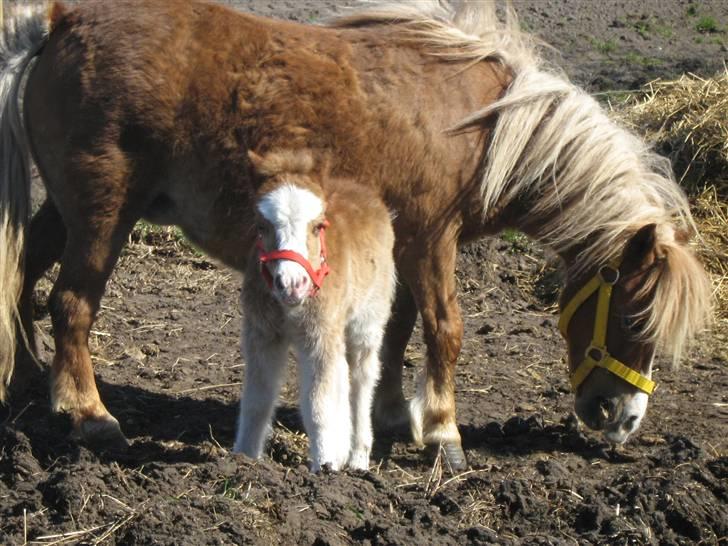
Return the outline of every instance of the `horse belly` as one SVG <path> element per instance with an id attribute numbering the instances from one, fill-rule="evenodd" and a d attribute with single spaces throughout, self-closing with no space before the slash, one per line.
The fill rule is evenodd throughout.
<path id="1" fill-rule="evenodd" d="M 152 223 L 162 225 L 174 225 L 180 228 L 188 240 L 209 256 L 239 271 L 243 270 L 254 239 L 252 204 L 247 190 L 244 186 L 222 181 L 216 184 L 204 184 L 205 180 L 217 179 L 209 173 L 192 176 L 189 170 L 187 175 L 170 177 L 164 181 L 163 189 L 144 212 L 143 218 Z"/>

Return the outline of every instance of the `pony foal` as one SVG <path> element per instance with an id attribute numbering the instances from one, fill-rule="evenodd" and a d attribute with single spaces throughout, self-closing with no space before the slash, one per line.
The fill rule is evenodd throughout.
<path id="1" fill-rule="evenodd" d="M 261 157 L 251 152 L 250 158 L 258 174 L 264 179 L 255 205 L 259 235 L 257 247 L 249 260 L 241 298 L 244 318 L 242 352 L 247 365 L 234 450 L 258 459 L 262 452 L 291 345 L 299 363 L 300 408 L 310 443 L 311 469 L 316 472 L 325 464 L 336 470 L 345 465 L 355 469 L 367 469 L 372 442 L 371 411 L 373 392 L 380 371 L 379 351 L 394 292 L 395 276 L 392 252 L 394 237 L 388 210 L 374 192 L 345 180 L 323 177 L 320 185 L 311 173 L 313 161 L 309 153 L 284 151 Z"/>

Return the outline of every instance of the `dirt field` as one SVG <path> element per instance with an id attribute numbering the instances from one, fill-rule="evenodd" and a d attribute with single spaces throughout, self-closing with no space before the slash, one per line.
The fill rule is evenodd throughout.
<path id="1" fill-rule="evenodd" d="M 371 472 L 312 475 L 306 468 L 306 441 L 296 409 L 295 369 L 292 365 L 267 456 L 258 463 L 230 454 L 243 364 L 239 355 L 239 277 L 207 260 L 173 235 L 138 230 L 109 284 L 91 340 L 101 395 L 133 444 L 126 455 L 98 455 L 68 440 L 68 423 L 49 414 L 47 389 L 41 384 L 0 414 L 0 544 L 110 543 L 115 544 L 347 544 L 476 544 L 503 543 L 728 544 L 728 332 L 723 325 L 706 336 L 679 371 L 662 364 L 655 374 L 659 385 L 640 433 L 626 446 L 614 451 L 575 422 L 564 362 L 564 346 L 555 326 L 556 273 L 543 252 L 516 233 L 462 249 L 458 275 L 466 335 L 457 378 L 459 424 L 471 469 L 455 476 L 425 458 L 403 438 L 378 437 Z M 677 0 L 517 2 L 525 26 L 559 48 L 566 72 L 593 91 L 630 89 L 656 76 L 671 77 L 689 69 L 707 75 L 721 68 L 728 40 L 728 4 L 721 0 L 691 3 Z M 236 3 L 259 13 L 306 21 L 318 20 L 334 2 L 256 0 Z M 53 350 L 45 304 L 53 274 L 37 290 L 37 312 L 46 362 Z M 405 373 L 409 390 L 424 358 L 419 329 L 408 349 Z M 698 31 L 711 20 L 716 21 L 718 32 Z"/>

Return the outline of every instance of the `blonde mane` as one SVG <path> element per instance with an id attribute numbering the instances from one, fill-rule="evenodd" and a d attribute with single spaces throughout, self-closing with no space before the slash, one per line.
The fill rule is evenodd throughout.
<path id="1" fill-rule="evenodd" d="M 620 256 L 629 237 L 645 224 L 658 224 L 658 242 L 665 255 L 665 265 L 654 275 L 654 297 L 645 313 L 647 337 L 678 360 L 686 343 L 703 328 L 710 315 L 711 290 L 707 276 L 691 252 L 675 239 L 676 233 L 697 234 L 685 194 L 675 181 L 669 160 L 653 152 L 643 140 L 608 117 L 599 103 L 541 58 L 533 39 L 519 30 L 517 16 L 506 6 L 505 21 L 498 20 L 495 2 L 461 2 L 456 5 L 446 0 L 432 0 L 409 3 L 373 3 L 369 8 L 333 21 L 336 26 L 388 25 L 393 39 L 421 47 L 426 53 L 472 65 L 487 60 L 499 62 L 509 70 L 513 79 L 501 99 L 467 116 L 449 130 L 454 133 L 481 129 L 487 120 L 497 116 L 489 141 L 480 187 L 486 216 L 496 205 L 501 208 L 516 199 L 527 201 L 529 219 L 538 218 L 532 235 L 561 255 L 578 252 L 567 268 L 571 278 Z"/>

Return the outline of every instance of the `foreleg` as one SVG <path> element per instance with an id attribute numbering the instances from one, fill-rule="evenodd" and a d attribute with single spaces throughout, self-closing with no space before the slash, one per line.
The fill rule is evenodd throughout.
<path id="1" fill-rule="evenodd" d="M 329 338 L 318 342 L 304 343 L 298 350 L 300 370 L 300 406 L 305 428 L 310 441 L 311 470 L 317 472 L 326 464 L 333 470 L 339 470 L 347 461 L 350 449 L 351 435 L 351 425 L 349 391 L 349 374 L 343 339 L 333 339 Z"/>
<path id="2" fill-rule="evenodd" d="M 281 336 L 262 331 L 248 322 L 244 328 L 242 352 L 246 365 L 244 385 L 241 396 L 239 416 L 234 451 L 255 458 L 260 457 L 270 430 L 274 410 L 283 379 L 288 350 L 288 341 Z"/>

